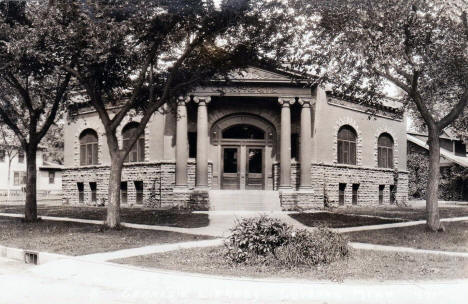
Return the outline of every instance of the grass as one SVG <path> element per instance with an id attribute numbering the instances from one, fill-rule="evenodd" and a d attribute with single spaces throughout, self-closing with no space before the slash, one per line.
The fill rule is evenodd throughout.
<path id="1" fill-rule="evenodd" d="M 425 225 L 420 225 L 407 227 L 375 230 L 346 233 L 350 241 L 396 246 L 409 247 L 420 249 L 451 251 L 468 252 L 468 221 L 458 222 L 443 223 L 446 229 L 445 232 L 428 232 Z"/>
<path id="2" fill-rule="evenodd" d="M 336 213 L 320 212 L 316 213 L 306 213 L 290 214 L 289 216 L 303 224 L 310 227 L 323 226 L 334 228 L 339 228 L 361 226 L 372 225 L 401 222 L 402 220 L 394 219 L 382 219 L 374 217 L 367 217 Z"/>
<path id="3" fill-rule="evenodd" d="M 0 244 L 5 246 L 18 248 L 77 256 L 87 254 L 139 247 L 155 244 L 172 243 L 205 239 L 209 239 L 212 237 L 185 234 L 173 232 L 135 229 L 123 228 L 120 230 L 105 230 L 103 226 L 97 225 L 66 222 L 47 221 L 43 220 L 36 223 L 22 223 L 20 219 L 4 217 L 0 217 Z"/>
<path id="4" fill-rule="evenodd" d="M 213 247 L 209 248 L 187 249 L 173 252 L 148 255 L 115 260 L 113 262 L 145 267 L 216 275 L 261 278 L 287 278 L 317 280 L 331 280 L 335 281 L 352 280 L 419 280 L 468 278 L 468 259 L 464 258 L 416 254 L 382 252 L 374 251 L 352 250 L 349 257 L 331 264 L 308 268 L 286 269 L 262 266 L 228 265 L 223 255 L 223 247 Z"/>
<path id="5" fill-rule="evenodd" d="M 395 207 L 349 207 L 345 208 L 338 208 L 333 210 L 332 212 L 347 215 L 366 215 L 384 217 L 399 219 L 409 220 L 413 221 L 418 220 L 422 220 L 426 219 L 426 213 L 425 208 L 396 207 Z M 463 206 L 447 207 L 439 207 L 440 217 L 443 218 L 448 218 L 468 216 L 468 206 L 464 205 Z"/>
<path id="6" fill-rule="evenodd" d="M 121 221 L 129 223 L 165 226 L 187 228 L 198 228 L 208 226 L 209 222 L 208 215 L 195 213 L 185 210 L 176 210 L 172 209 L 168 210 L 136 208 L 127 208 L 123 207 L 121 210 Z M 73 218 L 99 220 L 105 220 L 106 216 L 106 207 L 76 206 L 50 206 L 38 205 L 38 216 L 44 216 L 67 217 Z M 22 214 L 24 211 L 24 206 L 20 205 L 0 205 L 0 212 L 5 213 L 18 213 Z"/>

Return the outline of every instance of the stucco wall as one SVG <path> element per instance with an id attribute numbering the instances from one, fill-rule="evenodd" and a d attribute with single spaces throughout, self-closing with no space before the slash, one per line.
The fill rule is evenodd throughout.
<path id="1" fill-rule="evenodd" d="M 367 167 L 374 168 L 378 167 L 377 160 L 377 141 L 379 136 L 383 133 L 389 133 L 392 137 L 394 141 L 394 164 L 399 170 L 406 171 L 406 120 L 397 118 L 385 117 L 378 115 L 370 115 L 351 103 L 345 103 L 345 105 L 339 105 L 329 101 L 333 99 L 325 96 L 325 92 L 319 90 L 316 97 L 315 114 L 315 120 L 313 136 L 313 154 L 312 161 L 316 163 L 337 164 L 337 134 L 340 127 L 345 125 L 349 125 L 355 129 L 358 135 L 357 142 L 357 165 Z"/>

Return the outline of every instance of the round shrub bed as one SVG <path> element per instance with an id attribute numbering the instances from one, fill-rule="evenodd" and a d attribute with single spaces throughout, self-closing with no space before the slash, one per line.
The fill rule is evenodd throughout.
<path id="1" fill-rule="evenodd" d="M 328 264 L 338 259 L 343 258 L 349 254 L 348 243 L 347 239 L 341 235 L 330 230 L 324 227 L 319 227 L 312 231 L 295 229 L 280 220 L 263 216 L 239 220 L 231 230 L 231 235 L 225 240 L 225 255 L 230 263 L 241 264 L 256 264 L 275 265 L 288 268 L 304 266 L 312 266 L 320 264 Z"/>

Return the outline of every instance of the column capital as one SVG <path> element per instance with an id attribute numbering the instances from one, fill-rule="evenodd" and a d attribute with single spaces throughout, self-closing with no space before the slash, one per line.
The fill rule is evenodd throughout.
<path id="1" fill-rule="evenodd" d="M 314 100 L 311 98 L 299 98 L 298 103 L 303 107 L 310 107 L 313 103 Z"/>
<path id="2" fill-rule="evenodd" d="M 189 101 L 190 103 L 190 96 L 179 96 L 177 99 L 177 105 L 182 106 L 182 105 L 186 105 Z"/>
<path id="3" fill-rule="evenodd" d="M 279 104 L 283 106 L 284 107 L 288 107 L 296 102 L 294 97 L 279 97 L 278 100 Z"/>
<path id="4" fill-rule="evenodd" d="M 206 105 L 210 103 L 211 101 L 211 97 L 207 96 L 194 96 L 193 98 L 194 102 L 200 105 Z"/>

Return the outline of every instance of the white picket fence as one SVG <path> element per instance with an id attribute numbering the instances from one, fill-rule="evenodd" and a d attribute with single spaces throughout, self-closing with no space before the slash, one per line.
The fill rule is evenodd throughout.
<path id="1" fill-rule="evenodd" d="M 15 202 L 24 201 L 25 199 L 25 191 L 23 190 L 0 190 L 0 202 Z M 37 193 L 37 197 L 38 201 L 54 201 L 61 200 L 62 198 L 62 191 L 56 190 L 38 190 Z"/>

